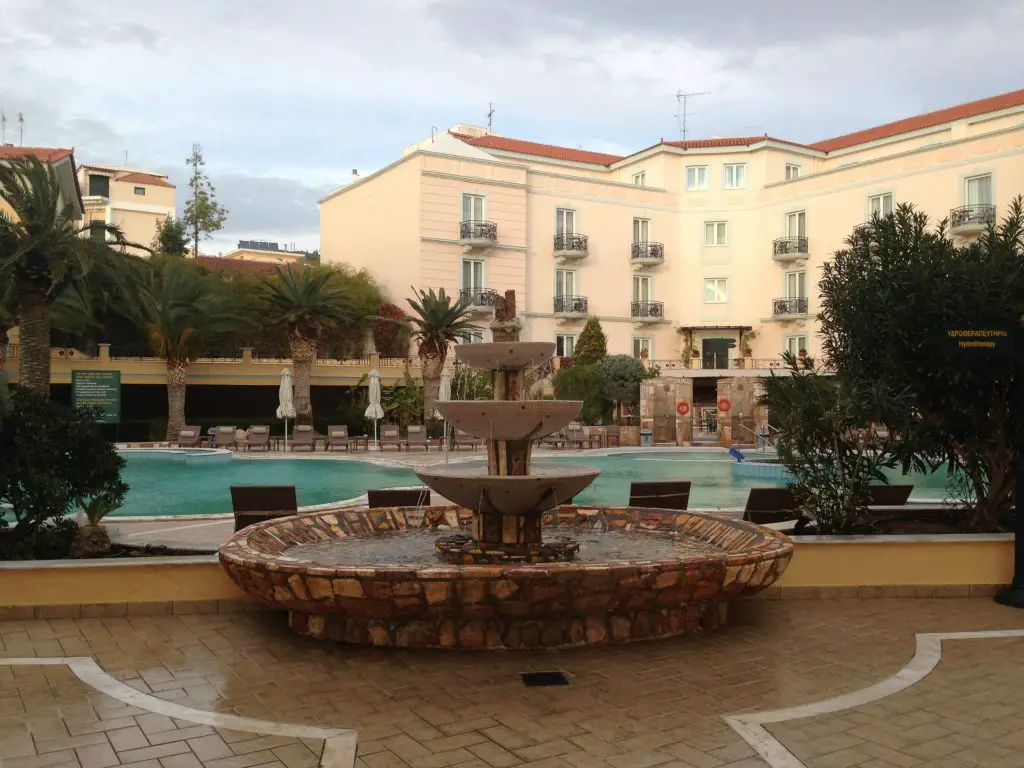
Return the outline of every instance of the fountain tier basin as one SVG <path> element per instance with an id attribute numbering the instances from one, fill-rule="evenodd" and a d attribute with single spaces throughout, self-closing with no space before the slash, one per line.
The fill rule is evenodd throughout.
<path id="1" fill-rule="evenodd" d="M 460 344 L 455 347 L 456 358 L 471 368 L 487 370 L 519 371 L 531 366 L 541 365 L 550 361 L 555 349 L 554 342 L 492 342 L 481 344 Z"/>
<path id="2" fill-rule="evenodd" d="M 535 440 L 553 433 L 566 426 L 578 416 L 582 406 L 582 401 L 525 400 L 516 401 L 438 401 L 435 406 L 444 419 L 466 433 L 482 439 L 504 441 Z"/>
<path id="3" fill-rule="evenodd" d="M 537 564 L 450 566 L 432 556 L 432 537 L 465 529 L 473 515 L 460 507 L 401 508 L 320 512 L 263 522 L 239 532 L 221 547 L 220 558 L 230 577 L 257 601 L 289 612 L 289 626 L 296 634 L 351 643 L 401 647 L 486 648 L 526 648 L 595 645 L 670 636 L 716 628 L 726 621 L 728 601 L 756 593 L 775 582 L 792 557 L 792 543 L 779 533 L 734 519 L 664 510 L 562 506 L 544 516 L 549 534 L 570 534 L 581 543 L 580 561 Z"/>

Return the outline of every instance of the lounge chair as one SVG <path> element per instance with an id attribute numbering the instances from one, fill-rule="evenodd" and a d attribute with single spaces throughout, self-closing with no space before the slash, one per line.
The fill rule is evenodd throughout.
<path id="1" fill-rule="evenodd" d="M 236 447 L 236 427 L 232 426 L 218 426 L 213 436 L 213 447 L 218 448 L 232 448 Z"/>
<path id="2" fill-rule="evenodd" d="M 659 481 L 657 482 L 632 482 L 630 488 L 629 506 L 647 508 L 679 510 L 687 510 L 691 487 L 691 481 Z"/>
<path id="3" fill-rule="evenodd" d="M 250 525 L 267 520 L 297 514 L 297 505 L 296 486 L 231 486 L 230 490 L 234 515 L 235 530 L 236 532 Z"/>
<path id="4" fill-rule="evenodd" d="M 767 487 L 763 488 L 751 488 L 748 497 L 744 512 L 743 520 L 759 524 L 778 523 L 799 518 L 794 497 L 788 488 L 780 487 Z"/>
<path id="5" fill-rule="evenodd" d="M 383 425 L 380 429 L 379 443 L 382 450 L 387 446 L 395 446 L 400 452 L 405 441 L 401 436 L 400 429 L 397 425 Z"/>
<path id="6" fill-rule="evenodd" d="M 407 435 L 406 444 L 409 450 L 415 447 L 424 447 L 426 451 L 429 451 L 429 442 L 427 430 L 424 425 L 409 425 L 407 428 Z"/>
<path id="7" fill-rule="evenodd" d="M 605 427 L 605 444 L 610 447 L 613 441 L 616 447 L 621 445 L 620 427 L 616 425 L 613 425 Z"/>
<path id="8" fill-rule="evenodd" d="M 429 506 L 431 502 L 430 490 L 426 488 L 414 488 L 412 489 L 371 489 L 367 491 L 368 503 L 368 508 L 397 507 L 412 507 Z"/>
<path id="9" fill-rule="evenodd" d="M 293 452 L 307 450 L 311 452 L 315 451 L 316 434 L 312 425 L 296 425 L 293 429 L 292 436 L 291 449 Z"/>
<path id="10" fill-rule="evenodd" d="M 328 426 L 328 432 L 325 444 L 325 451 L 352 450 L 353 440 L 349 435 L 347 425 L 335 425 L 333 426 Z"/>
<path id="11" fill-rule="evenodd" d="M 179 432 L 176 445 L 181 448 L 187 448 L 198 447 L 201 442 L 201 428 L 194 426 L 187 426 Z"/>
<path id="12" fill-rule="evenodd" d="M 457 430 L 456 434 L 453 441 L 453 446 L 456 451 L 462 446 L 469 446 L 472 450 L 476 450 L 482 443 L 481 439 L 473 436 L 461 430 Z"/>
<path id="13" fill-rule="evenodd" d="M 567 433 L 565 442 L 568 447 L 578 446 L 581 450 L 585 447 L 592 448 L 595 442 L 599 443 L 599 438 L 592 436 L 588 436 L 582 427 L 569 427 Z"/>
<path id="14" fill-rule="evenodd" d="M 248 451 L 253 451 L 257 450 L 265 452 L 269 451 L 270 443 L 270 430 L 269 425 L 251 425 L 248 431 L 245 445 Z"/>
<path id="15" fill-rule="evenodd" d="M 903 506 L 907 504 L 910 495 L 914 487 L 913 485 L 872 485 L 869 489 L 871 506 Z"/>
<path id="16" fill-rule="evenodd" d="M 554 448 L 560 448 L 565 447 L 567 439 L 567 431 L 563 428 L 545 437 L 538 441 L 538 446 L 550 446 Z"/>

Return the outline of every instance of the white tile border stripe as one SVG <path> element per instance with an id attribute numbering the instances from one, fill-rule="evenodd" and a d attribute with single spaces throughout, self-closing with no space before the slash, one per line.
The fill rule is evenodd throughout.
<path id="1" fill-rule="evenodd" d="M 763 725 L 828 714 L 864 705 L 900 692 L 919 682 L 934 670 L 941 658 L 943 640 L 961 640 L 1024 637 L 1024 629 L 950 633 L 922 633 L 916 635 L 916 651 L 909 663 L 894 675 L 866 688 L 826 700 L 798 706 L 775 710 L 726 716 L 725 721 L 773 768 L 806 768 L 805 764 L 788 751 Z"/>
<path id="2" fill-rule="evenodd" d="M 319 764 L 321 768 L 354 768 L 356 756 L 357 732 L 353 730 L 331 729 L 261 720 L 191 708 L 136 690 L 105 672 L 92 657 L 6 658 L 0 657 L 0 665 L 25 666 L 48 666 L 67 665 L 81 681 L 104 694 L 125 704 L 157 714 L 218 728 L 291 738 L 323 740 L 324 745 Z"/>

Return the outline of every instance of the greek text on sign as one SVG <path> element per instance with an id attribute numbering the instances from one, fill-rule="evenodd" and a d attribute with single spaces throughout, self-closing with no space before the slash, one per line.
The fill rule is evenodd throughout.
<path id="1" fill-rule="evenodd" d="M 951 345 L 956 349 L 1001 352 L 1010 352 L 1012 338 L 1010 330 L 997 328 L 981 328 L 977 329 L 948 329 L 945 334 Z"/>

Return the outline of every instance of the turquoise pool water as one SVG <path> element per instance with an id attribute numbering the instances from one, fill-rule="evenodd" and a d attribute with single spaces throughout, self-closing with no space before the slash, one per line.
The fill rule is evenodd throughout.
<path id="1" fill-rule="evenodd" d="M 300 506 L 328 503 L 362 495 L 369 488 L 381 488 L 421 484 L 410 469 L 379 465 L 367 462 L 320 459 L 252 459 L 228 456 L 189 456 L 152 452 L 125 453 L 127 464 L 124 477 L 131 487 L 125 504 L 115 515 L 148 516 L 230 513 L 230 485 L 296 485 Z M 630 482 L 680 479 L 692 481 L 690 508 L 743 508 L 750 487 L 776 484 L 764 479 L 734 477 L 731 468 L 733 460 L 725 451 L 643 452 L 590 457 L 538 457 L 538 463 L 586 464 L 600 468 L 602 473 L 593 484 L 576 498 L 578 504 L 627 504 Z M 927 476 L 915 475 L 905 478 L 893 472 L 891 482 L 913 483 L 915 500 L 943 500 L 946 483 L 944 472 Z"/>

